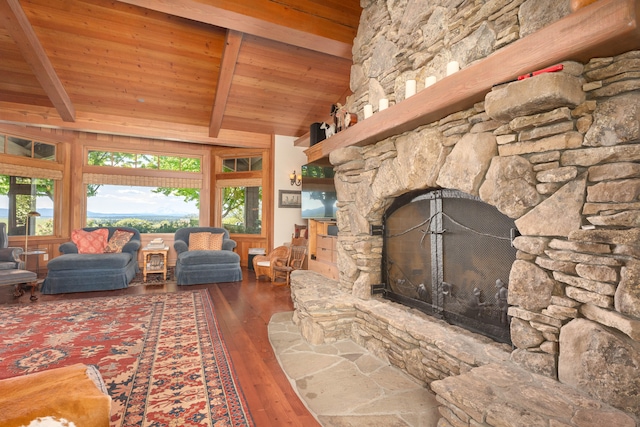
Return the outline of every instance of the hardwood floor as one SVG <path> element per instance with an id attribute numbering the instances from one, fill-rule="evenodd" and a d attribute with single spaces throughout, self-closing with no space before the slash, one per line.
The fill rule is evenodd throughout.
<path id="1" fill-rule="evenodd" d="M 266 281 L 256 281 L 254 272 L 244 269 L 242 282 L 178 287 L 174 284 L 150 286 L 138 285 L 123 290 L 55 295 L 39 295 L 39 301 L 30 302 L 28 292 L 17 300 L 12 297 L 13 287 L 0 287 L 0 304 L 38 304 L 50 301 L 110 296 L 189 291 L 196 289 L 208 289 L 213 301 L 217 318 L 241 386 L 247 400 L 253 418 L 257 427 L 282 426 L 319 426 L 291 387 L 287 378 L 281 370 L 270 345 L 267 332 L 268 322 L 274 313 L 293 310 L 289 287 L 274 285 Z"/>

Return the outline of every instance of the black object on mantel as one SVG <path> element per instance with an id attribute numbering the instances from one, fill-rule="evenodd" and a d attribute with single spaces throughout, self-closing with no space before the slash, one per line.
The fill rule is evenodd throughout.
<path id="1" fill-rule="evenodd" d="M 322 124 L 323 123 L 315 122 L 317 123 L 312 123 L 310 126 L 310 145 L 312 146 L 326 139 L 326 135 L 325 130 L 321 128 Z"/>

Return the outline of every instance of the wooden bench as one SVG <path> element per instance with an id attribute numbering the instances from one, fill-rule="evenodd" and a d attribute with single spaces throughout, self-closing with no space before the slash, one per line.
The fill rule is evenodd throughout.
<path id="1" fill-rule="evenodd" d="M 0 270 L 0 285 L 15 285 L 14 296 L 17 297 L 23 296 L 24 292 L 21 285 L 24 284 L 29 284 L 31 287 L 31 294 L 30 299 L 33 301 L 37 300 L 35 293 L 38 286 L 36 273 L 27 270 L 15 269 L 10 269 L 6 270 Z"/>

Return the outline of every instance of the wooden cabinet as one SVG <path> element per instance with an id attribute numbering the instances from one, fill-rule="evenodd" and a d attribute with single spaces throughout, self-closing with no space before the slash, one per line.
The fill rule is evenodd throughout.
<path id="1" fill-rule="evenodd" d="M 336 264 L 336 245 L 337 237 L 328 235 L 317 235 L 316 246 L 316 260 Z"/>
<path id="2" fill-rule="evenodd" d="M 337 236 L 329 234 L 331 228 L 336 226 L 336 221 L 331 221 L 309 220 L 309 244 L 308 269 L 319 273 L 336 280 L 338 279 L 337 258 L 337 249 L 336 251 Z"/>

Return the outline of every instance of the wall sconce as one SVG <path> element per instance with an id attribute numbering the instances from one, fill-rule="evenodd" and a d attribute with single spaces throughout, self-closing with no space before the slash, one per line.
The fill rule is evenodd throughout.
<path id="1" fill-rule="evenodd" d="M 302 176 L 301 174 L 296 174 L 296 172 L 294 169 L 293 173 L 289 174 L 289 175 L 291 186 L 301 186 Z"/>

